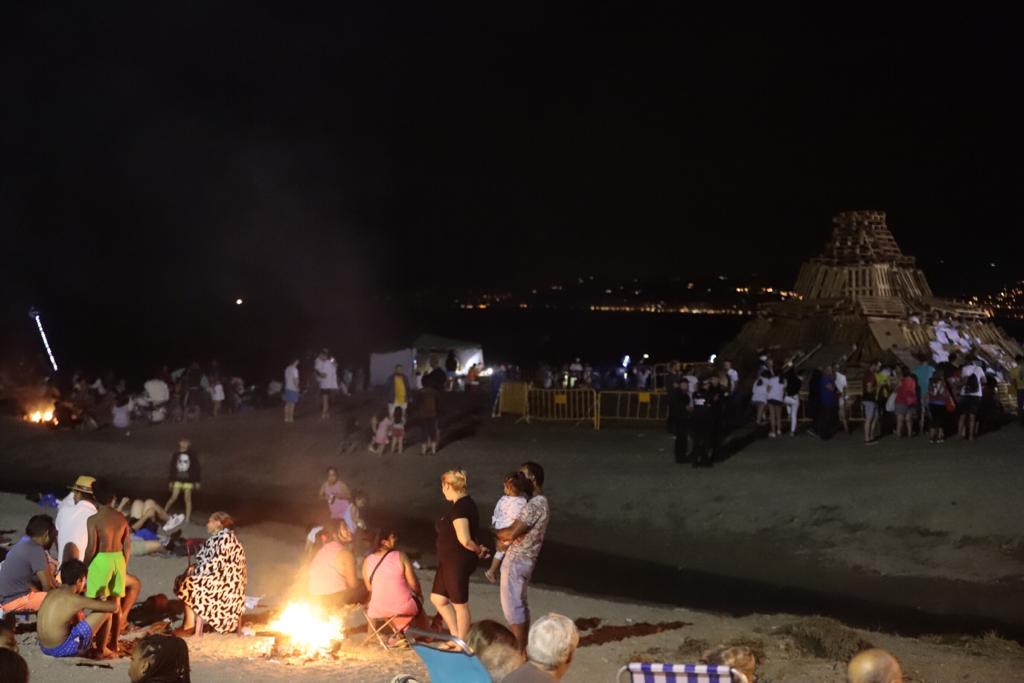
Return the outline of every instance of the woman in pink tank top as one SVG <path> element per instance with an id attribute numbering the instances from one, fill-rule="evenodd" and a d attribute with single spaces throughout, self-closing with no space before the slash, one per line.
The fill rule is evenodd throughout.
<path id="1" fill-rule="evenodd" d="M 392 531 L 382 531 L 375 551 L 364 559 L 362 574 L 366 587 L 372 594 L 367 609 L 367 615 L 372 619 L 386 619 L 396 615 L 407 615 L 408 618 L 395 621 L 396 628 L 403 629 L 413 622 L 418 626 L 425 627 L 426 623 L 422 609 L 422 592 L 412 564 L 405 553 L 397 549 L 397 535 Z"/>
<path id="2" fill-rule="evenodd" d="M 334 466 L 327 468 L 327 479 L 321 486 L 318 496 L 327 503 L 330 514 L 330 518 L 338 520 L 343 519 L 350 505 L 351 493 L 347 485 L 339 479 L 337 470 Z"/>

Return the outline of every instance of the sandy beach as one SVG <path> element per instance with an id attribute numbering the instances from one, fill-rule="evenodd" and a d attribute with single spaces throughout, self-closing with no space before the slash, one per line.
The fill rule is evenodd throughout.
<path id="1" fill-rule="evenodd" d="M 421 582 L 430 585 L 432 522 L 440 507 L 436 476 L 456 464 L 469 469 L 471 491 L 485 517 L 498 497 L 501 474 L 528 458 L 546 466 L 553 519 L 530 594 L 533 613 L 561 612 L 589 627 L 567 681 L 613 681 L 616 669 L 630 659 L 692 661 L 706 648 L 723 643 L 746 643 L 760 655 L 760 681 L 842 681 L 844 660 L 866 642 L 894 651 L 914 681 L 1012 680 L 1024 661 L 1019 641 L 1024 615 L 1024 539 L 1016 500 L 1024 480 L 1019 454 L 1021 431 L 1013 425 L 971 444 L 889 439 L 867 450 L 856 436 L 841 435 L 828 445 L 808 437 L 755 442 L 711 471 L 697 471 L 671 463 L 671 441 L 659 426 L 591 431 L 582 427 L 513 424 L 513 419 L 488 420 L 469 408 L 454 415 L 447 427 L 449 439 L 436 457 L 420 457 L 415 445 L 404 455 L 369 456 L 363 449 L 339 456 L 340 430 L 337 420 L 319 421 L 305 407 L 295 425 L 282 425 L 277 410 L 230 416 L 188 425 L 143 426 L 126 433 L 55 433 L 8 419 L 0 422 L 0 453 L 5 489 L 55 491 L 83 473 L 109 477 L 121 492 L 164 499 L 167 460 L 178 437 L 187 433 L 203 457 L 203 488 L 196 505 L 199 510 L 227 509 L 237 515 L 250 565 L 249 595 L 260 595 L 272 609 L 284 601 L 301 549 L 305 524 L 317 516 L 315 493 L 327 464 L 338 464 L 343 480 L 371 493 L 370 522 L 399 526 L 402 545 L 422 562 Z M 253 657 L 249 638 L 208 635 L 190 642 L 195 681 L 294 680 L 299 670 L 284 661 Z M 423 672 L 412 654 L 357 647 L 358 635 L 346 642 L 340 661 L 303 666 L 302 680 L 388 681 L 394 674 Z M 143 579 L 143 596 L 170 592 L 171 581 L 184 565 L 183 558 L 134 558 L 131 568 Z M 32 632 L 18 637 L 36 681 L 66 680 L 73 662 L 57 662 L 41 657 Z M 474 618 L 501 618 L 496 591 L 479 571 L 470 590 Z M 0 529 L 19 529 L 39 508 L 19 495 L 0 496 Z M 127 661 L 118 661 L 114 671 L 75 666 L 76 681 L 126 680 Z M 202 536 L 204 530 L 193 525 L 185 535 Z"/>

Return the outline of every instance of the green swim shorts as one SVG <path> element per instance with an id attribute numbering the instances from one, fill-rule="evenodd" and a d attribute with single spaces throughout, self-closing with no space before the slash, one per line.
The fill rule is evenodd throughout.
<path id="1" fill-rule="evenodd" d="M 126 563 L 123 552 L 100 552 L 92 560 L 88 568 L 86 596 L 92 598 L 109 596 L 124 597 L 125 593 Z"/>

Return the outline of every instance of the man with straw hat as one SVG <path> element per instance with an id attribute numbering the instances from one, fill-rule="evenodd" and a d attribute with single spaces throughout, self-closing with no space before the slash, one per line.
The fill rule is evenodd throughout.
<path id="1" fill-rule="evenodd" d="M 73 485 L 69 487 L 70 493 L 61 501 L 56 518 L 58 567 L 67 559 L 83 559 L 87 544 L 87 519 L 97 512 L 93 494 L 94 476 L 83 475 L 78 477 Z"/>

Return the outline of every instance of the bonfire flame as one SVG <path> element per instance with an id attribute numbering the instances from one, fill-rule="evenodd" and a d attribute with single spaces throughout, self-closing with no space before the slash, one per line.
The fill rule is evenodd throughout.
<path id="1" fill-rule="evenodd" d="M 55 422 L 54 415 L 54 409 L 52 405 L 50 406 L 42 406 L 37 408 L 26 414 L 26 419 L 31 422 L 36 423 L 46 423 Z"/>
<path id="2" fill-rule="evenodd" d="M 342 617 L 326 615 L 321 608 L 302 602 L 293 602 L 288 605 L 275 620 L 268 625 L 268 629 L 280 634 L 288 639 L 290 647 L 306 656 L 324 655 L 330 652 L 335 644 L 344 638 Z"/>

